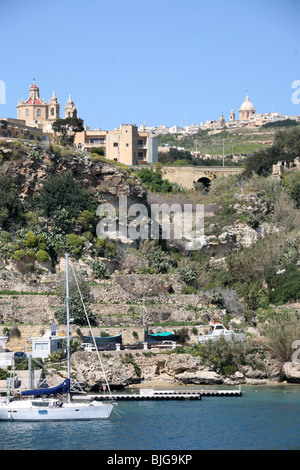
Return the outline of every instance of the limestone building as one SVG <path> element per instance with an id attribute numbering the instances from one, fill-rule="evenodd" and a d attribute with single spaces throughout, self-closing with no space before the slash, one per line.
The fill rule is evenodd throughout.
<path id="1" fill-rule="evenodd" d="M 139 131 L 136 125 L 128 124 L 123 124 L 119 127 L 111 131 L 107 131 L 98 129 L 92 130 L 87 129 L 84 131 L 76 134 L 74 143 L 77 149 L 81 149 L 89 152 L 93 147 L 102 148 L 105 158 L 129 165 L 133 165 L 153 164 L 158 162 L 158 147 L 157 138 L 146 132 Z"/>
<path id="2" fill-rule="evenodd" d="M 72 117 L 77 118 L 77 110 L 73 101 L 72 100 L 71 95 L 70 93 L 69 98 L 67 104 L 65 107 L 65 118 Z"/>
<path id="3" fill-rule="evenodd" d="M 60 118 L 60 105 L 54 91 L 52 97 L 48 102 L 40 97 L 39 88 L 33 80 L 33 84 L 30 86 L 28 99 L 24 101 L 23 99 L 18 101 L 17 110 L 17 118 L 24 121 L 27 126 L 40 128 L 47 133 L 52 133 L 52 123 Z M 65 117 L 77 117 L 77 111 L 74 103 L 72 100 L 70 95 L 66 106 L 65 107 Z"/>
<path id="4" fill-rule="evenodd" d="M 240 121 L 250 121 L 251 117 L 254 115 L 256 110 L 255 109 L 253 105 L 250 101 L 249 99 L 248 92 L 247 92 L 245 101 L 244 101 L 239 110 Z"/>

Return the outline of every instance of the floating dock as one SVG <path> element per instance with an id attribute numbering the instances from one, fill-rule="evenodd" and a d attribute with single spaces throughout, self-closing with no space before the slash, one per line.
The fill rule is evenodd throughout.
<path id="1" fill-rule="evenodd" d="M 73 400 L 87 400 L 104 401 L 113 399 L 116 401 L 140 401 L 153 400 L 157 401 L 162 400 L 200 400 L 204 397 L 242 397 L 242 392 L 240 386 L 239 389 L 231 390 L 203 390 L 205 389 L 197 390 L 155 390 L 141 389 L 140 393 L 124 394 L 126 393 L 108 395 L 110 394 L 92 395 L 79 395 L 73 396 Z"/>

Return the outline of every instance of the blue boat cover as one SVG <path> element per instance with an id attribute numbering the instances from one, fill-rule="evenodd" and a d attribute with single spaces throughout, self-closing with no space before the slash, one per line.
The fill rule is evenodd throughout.
<path id="1" fill-rule="evenodd" d="M 70 380 L 66 379 L 63 383 L 57 386 L 51 388 L 47 388 L 31 390 L 22 391 L 21 394 L 23 396 L 33 396 L 50 395 L 63 394 L 67 394 L 70 390 Z"/>
<path id="2" fill-rule="evenodd" d="M 148 333 L 145 329 L 144 332 L 144 340 L 149 342 L 150 341 L 157 341 L 159 342 L 167 340 L 176 342 L 179 340 L 179 336 L 175 334 L 172 332 L 165 332 L 153 334 L 148 334 Z"/>

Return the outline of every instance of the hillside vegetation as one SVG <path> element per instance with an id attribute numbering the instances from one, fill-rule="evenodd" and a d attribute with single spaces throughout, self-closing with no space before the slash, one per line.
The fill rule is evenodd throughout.
<path id="1" fill-rule="evenodd" d="M 283 320 L 290 319 L 291 324 L 299 325 L 300 273 L 300 172 L 294 168 L 287 170 L 280 181 L 271 176 L 272 163 L 278 155 L 288 161 L 300 155 L 299 129 L 277 133 L 273 146 L 248 157 L 245 174 L 213 180 L 210 189 L 188 192 L 167 184 L 158 175 L 154 178 L 147 172 L 136 172 L 126 167 L 108 161 L 101 155 L 78 152 L 70 147 L 49 146 L 21 141 L 0 141 L 1 164 L 0 169 L 0 296 L 1 306 L 0 319 L 3 325 L 35 323 L 65 322 L 62 260 L 65 252 L 69 252 L 78 272 L 83 293 L 94 325 L 101 329 L 130 327 L 135 331 L 142 327 L 143 297 L 146 292 L 147 324 L 153 328 L 174 328 L 182 333 L 183 341 L 196 340 L 197 328 L 212 319 L 221 321 L 229 327 L 242 330 L 255 337 L 262 335 L 272 349 L 271 356 L 279 361 L 283 360 L 282 351 L 274 339 L 274 334 Z M 99 203 L 107 201 L 118 203 L 119 195 L 127 195 L 131 201 L 148 205 L 157 197 L 160 202 L 205 204 L 206 210 L 204 244 L 198 251 L 187 251 L 174 241 L 145 240 L 131 243 L 99 238 L 96 232 L 97 221 L 96 210 Z M 71 289 L 73 310 L 72 315 L 79 327 L 85 327 L 84 315 L 76 292 Z M 291 340 L 287 332 L 283 342 L 287 351 Z M 224 372 L 225 363 L 217 366 Z M 34 296 L 40 297 L 35 306 Z"/>

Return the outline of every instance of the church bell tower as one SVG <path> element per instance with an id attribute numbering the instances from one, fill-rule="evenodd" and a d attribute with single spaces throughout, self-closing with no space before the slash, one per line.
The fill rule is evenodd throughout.
<path id="1" fill-rule="evenodd" d="M 65 107 L 65 118 L 72 117 L 77 118 L 77 110 L 75 106 L 75 104 L 72 100 L 71 95 L 70 93 L 69 98 L 67 104 Z"/>

